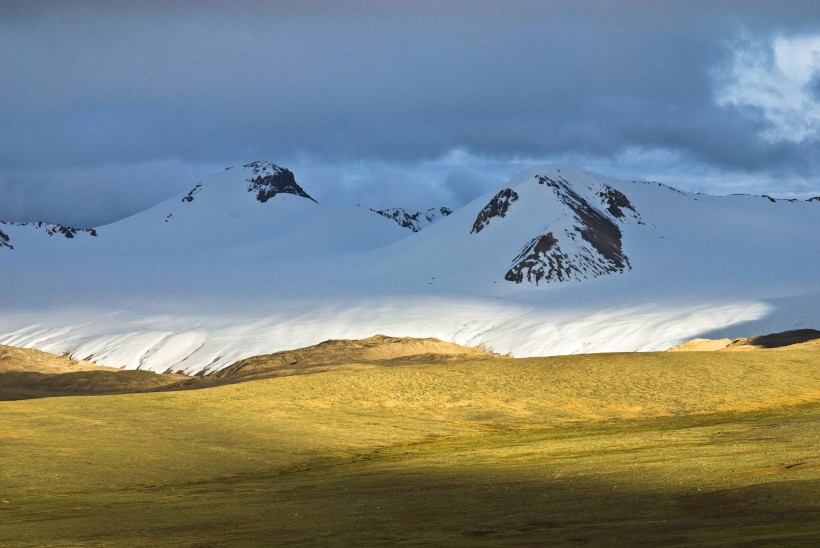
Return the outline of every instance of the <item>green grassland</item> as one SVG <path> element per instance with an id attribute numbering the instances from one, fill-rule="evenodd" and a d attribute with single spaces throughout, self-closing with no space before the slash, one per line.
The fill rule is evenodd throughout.
<path id="1" fill-rule="evenodd" d="M 820 536 L 820 351 L 610 354 L 524 359 L 482 356 L 418 360 L 388 367 L 373 366 L 250 381 L 197 390 L 116 395 L 48 398 L 0 402 L 0 546 L 215 546 L 296 544 L 329 545 L 534 545 L 557 544 L 630 545 L 816 545 Z"/>

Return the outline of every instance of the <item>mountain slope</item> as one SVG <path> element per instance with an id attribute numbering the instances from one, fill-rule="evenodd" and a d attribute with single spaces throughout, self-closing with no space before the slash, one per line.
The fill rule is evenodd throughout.
<path id="1" fill-rule="evenodd" d="M 265 162 L 256 162 L 211 176 L 189 192 L 122 221 L 96 229 L 97 237 L 35 241 L 0 251 L 0 344 L 38 348 L 118 367 L 192 373 L 216 371 L 246 357 L 315 344 L 326 339 L 363 339 L 380 332 L 399 337 L 431 337 L 519 356 L 662 349 L 696 337 L 716 338 L 820 326 L 820 205 L 748 196 L 718 197 L 681 192 L 657 182 L 614 180 L 570 166 L 543 166 L 530 169 L 416 233 L 363 208 L 318 204 L 287 169 Z"/>

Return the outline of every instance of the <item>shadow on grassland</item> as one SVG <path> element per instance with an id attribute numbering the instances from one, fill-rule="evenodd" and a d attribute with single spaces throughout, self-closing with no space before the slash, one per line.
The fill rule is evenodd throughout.
<path id="1" fill-rule="evenodd" d="M 275 471 L 223 476 L 192 482 L 180 480 L 98 493 L 80 492 L 54 498 L 32 499 L 0 508 L 0 540 L 7 546 L 24 539 L 33 544 L 73 543 L 115 545 L 208 545 L 282 544 L 371 545 L 385 544 L 436 545 L 699 545 L 722 544 L 777 545 L 810 543 L 820 536 L 820 467 L 814 438 L 819 410 L 817 404 L 764 413 L 684 417 L 499 432 L 376 449 L 344 458 L 317 459 Z"/>

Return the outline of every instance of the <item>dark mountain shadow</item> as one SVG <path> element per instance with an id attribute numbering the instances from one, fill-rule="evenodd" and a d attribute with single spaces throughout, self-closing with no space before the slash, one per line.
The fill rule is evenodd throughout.
<path id="1" fill-rule="evenodd" d="M 752 336 L 743 344 L 764 348 L 776 348 L 793 345 L 820 339 L 820 331 L 812 329 L 801 329 L 797 330 L 792 330 L 760 336 Z"/>
<path id="2" fill-rule="evenodd" d="M 765 299 L 760 301 L 768 306 L 768 312 L 757 319 L 744 321 L 694 334 L 690 338 L 717 339 L 726 338 L 733 339 L 750 338 L 743 343 L 761 348 L 776 348 L 820 339 L 820 331 L 805 324 L 815 323 L 814 327 L 820 327 L 816 305 L 820 303 L 820 293 L 799 296 Z M 788 327 L 798 327 L 798 329 L 788 329 Z"/>

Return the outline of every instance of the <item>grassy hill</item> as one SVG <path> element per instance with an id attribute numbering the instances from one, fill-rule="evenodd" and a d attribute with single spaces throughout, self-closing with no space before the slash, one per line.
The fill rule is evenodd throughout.
<path id="1" fill-rule="evenodd" d="M 50 398 L 0 403 L 0 545 L 145 546 L 218 546 L 260 544 L 440 544 L 444 545 L 643 544 L 808 544 L 820 537 L 820 356 L 815 350 L 777 352 L 698 352 L 594 355 L 523 359 L 482 355 L 411 361 L 391 367 L 369 367 L 249 381 L 199 390 L 88 397 Z"/>

